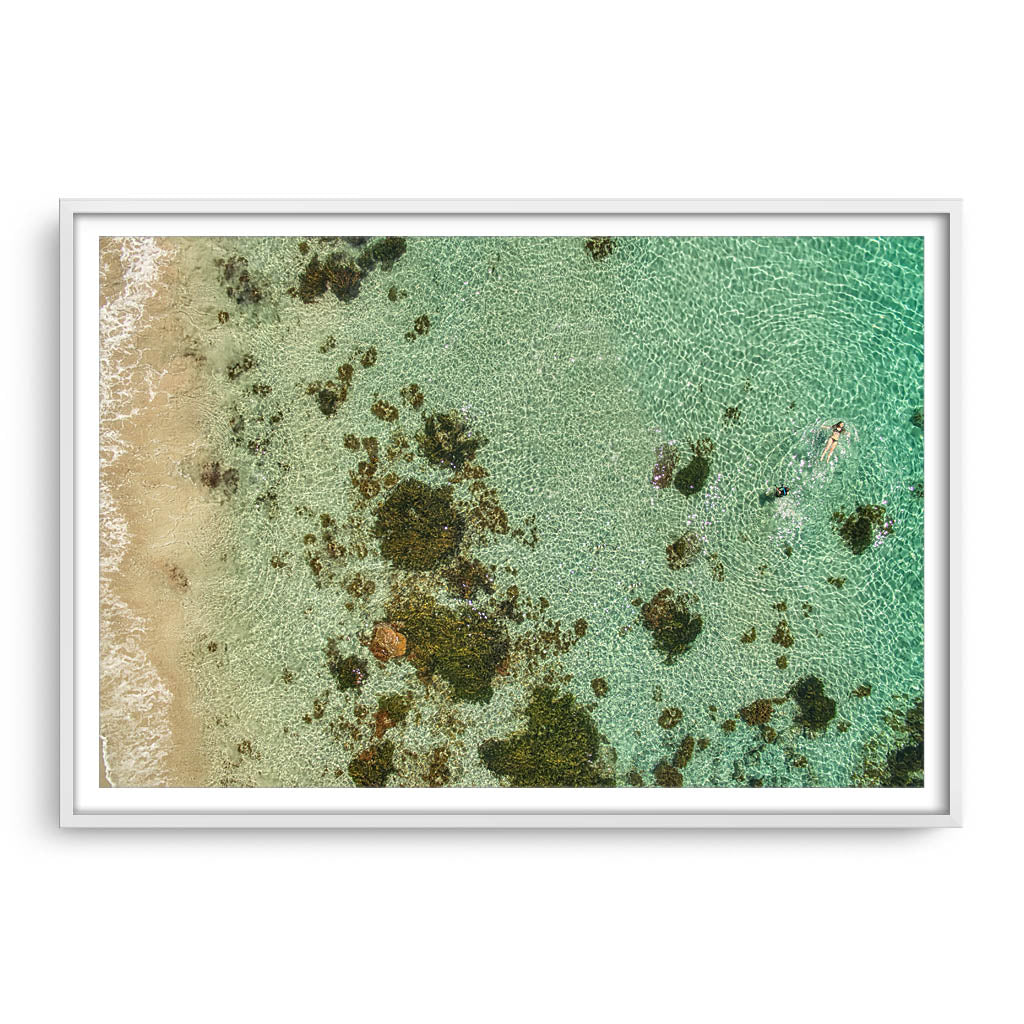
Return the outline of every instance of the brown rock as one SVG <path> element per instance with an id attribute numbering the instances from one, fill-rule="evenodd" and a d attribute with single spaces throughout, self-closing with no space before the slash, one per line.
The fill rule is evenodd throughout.
<path id="1" fill-rule="evenodd" d="M 370 651 L 378 660 L 385 662 L 392 658 L 398 658 L 404 656 L 406 652 L 406 637 L 388 623 L 378 623 L 374 626 L 374 630 L 370 645 Z"/>

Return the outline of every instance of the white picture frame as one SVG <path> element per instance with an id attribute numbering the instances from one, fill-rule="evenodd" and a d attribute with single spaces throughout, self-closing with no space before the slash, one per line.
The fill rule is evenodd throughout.
<path id="1" fill-rule="evenodd" d="M 239 200 L 67 200 L 60 203 L 60 826 L 117 828 L 904 828 L 958 826 L 962 823 L 960 629 L 959 415 L 961 203 L 957 200 Z M 505 234 L 773 234 L 801 224 L 807 233 L 884 233 L 862 229 L 877 222 L 920 224 L 926 236 L 926 476 L 926 786 L 917 790 L 513 790 L 118 790 L 94 786 L 98 712 L 97 692 L 86 689 L 87 668 L 98 659 L 97 635 L 87 607 L 96 600 L 95 528 L 98 512 L 91 475 L 98 461 L 97 438 L 86 423 L 98 284 L 86 274 L 90 247 L 101 234 L 359 234 L 371 223 L 380 227 L 365 233 L 442 234 L 457 222 L 465 233 L 491 233 L 498 222 Z M 345 219 L 347 229 L 328 232 L 322 228 L 330 219 Z"/>

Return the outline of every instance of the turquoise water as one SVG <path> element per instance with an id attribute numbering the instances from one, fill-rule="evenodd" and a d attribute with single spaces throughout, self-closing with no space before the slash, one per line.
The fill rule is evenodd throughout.
<path id="1" fill-rule="evenodd" d="M 206 458 L 238 471 L 237 485 L 210 487 L 230 532 L 223 561 L 190 594 L 196 675 L 218 784 L 227 785 L 352 785 L 352 760 L 390 740 L 388 785 L 494 786 L 508 783 L 481 762 L 479 745 L 523 730 L 525 707 L 538 686 L 570 694 L 601 735 L 592 762 L 618 784 L 713 786 L 841 786 L 894 783 L 891 757 L 913 734 L 906 717 L 923 693 L 923 431 L 911 419 L 923 405 L 923 244 L 921 238 L 617 238 L 606 258 L 596 259 L 579 238 L 409 238 L 402 257 L 363 275 L 357 297 L 342 302 L 328 290 L 308 304 L 293 292 L 312 257 L 361 251 L 339 240 L 281 238 L 194 240 L 182 249 L 191 264 L 191 317 L 213 388 Z M 451 596 L 438 568 L 421 574 L 398 569 L 381 555 L 374 513 L 391 489 L 360 495 L 350 477 L 369 456 L 345 446 L 345 437 L 377 438 L 380 465 L 371 479 L 451 485 L 452 471 L 429 465 L 416 445 L 426 415 L 453 411 L 483 443 L 471 463 L 487 471 L 485 479 L 455 478 L 452 497 L 472 525 L 485 486 L 508 519 L 507 534 L 467 526 L 460 552 L 492 568 L 494 595 Z M 379 663 L 364 646 L 375 624 L 394 618 L 395 594 L 414 584 L 447 607 L 503 622 L 513 647 L 486 703 L 459 700 L 447 683 L 401 658 Z M 702 617 L 703 628 L 689 649 L 667 664 L 637 607 L 667 587 Z M 697 444 L 711 452 L 709 481 L 694 495 L 651 484 L 658 452 L 674 452 L 681 469 Z M 853 554 L 833 517 L 869 505 L 885 509 L 865 551 Z M 819 728 L 802 721 L 791 688 L 810 675 L 821 681 L 835 713 Z M 368 673 L 359 688 L 338 691 L 324 649 L 332 637 L 340 653 L 365 659 Z M 672 570 L 665 547 L 689 531 L 696 535 L 693 564 Z M 820 460 L 829 425 L 842 419 L 847 428 L 831 461 Z M 380 700 L 401 695 L 401 714 L 378 736 Z M 518 587 L 522 623 L 497 610 L 509 586 Z M 773 699 L 768 722 L 746 722 L 739 709 Z M 318 397 L 348 364 L 332 394 L 345 393 L 328 416 Z M 419 410 L 401 392 L 413 383 L 425 397 Z M 761 499 L 776 484 L 790 488 L 784 499 Z M 239 266 L 249 274 L 239 303 Z"/>

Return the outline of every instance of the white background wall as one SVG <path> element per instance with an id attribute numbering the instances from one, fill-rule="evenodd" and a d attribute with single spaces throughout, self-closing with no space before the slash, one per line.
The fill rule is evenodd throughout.
<path id="1" fill-rule="evenodd" d="M 651 1018 L 864 1021 L 1004 1018 L 1019 1009 L 1021 717 L 1020 476 L 1013 441 L 1021 403 L 1020 13 L 1018 5 L 871 2 L 668 5 L 483 4 L 139 3 L 23 4 L 7 10 L 1 71 L 5 137 L 2 253 L 5 453 L 3 772 L 7 793 L 0 1002 L 15 1020 L 203 1021 L 303 1019 L 318 1010 L 331 1019 L 640 1020 Z M 56 831 L 56 440 L 57 206 L 58 196 L 962 197 L 966 200 L 963 471 L 964 577 L 966 827 L 960 831 L 756 834 L 60 834 Z"/>

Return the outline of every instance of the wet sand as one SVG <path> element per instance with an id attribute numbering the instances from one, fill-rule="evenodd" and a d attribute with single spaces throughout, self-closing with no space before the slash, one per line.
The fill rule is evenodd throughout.
<path id="1" fill-rule="evenodd" d="M 101 385 L 101 675 L 100 684 L 101 786 L 196 786 L 208 784 L 209 771 L 202 753 L 202 731 L 195 709 L 194 683 L 189 669 L 196 643 L 190 623 L 190 604 L 217 549 L 216 507 L 196 479 L 203 455 L 202 428 L 207 402 L 202 358 L 192 343 L 192 329 L 182 314 L 184 281 L 178 271 L 178 249 L 172 240 L 107 239 L 101 240 L 101 352 L 104 379 Z"/>

